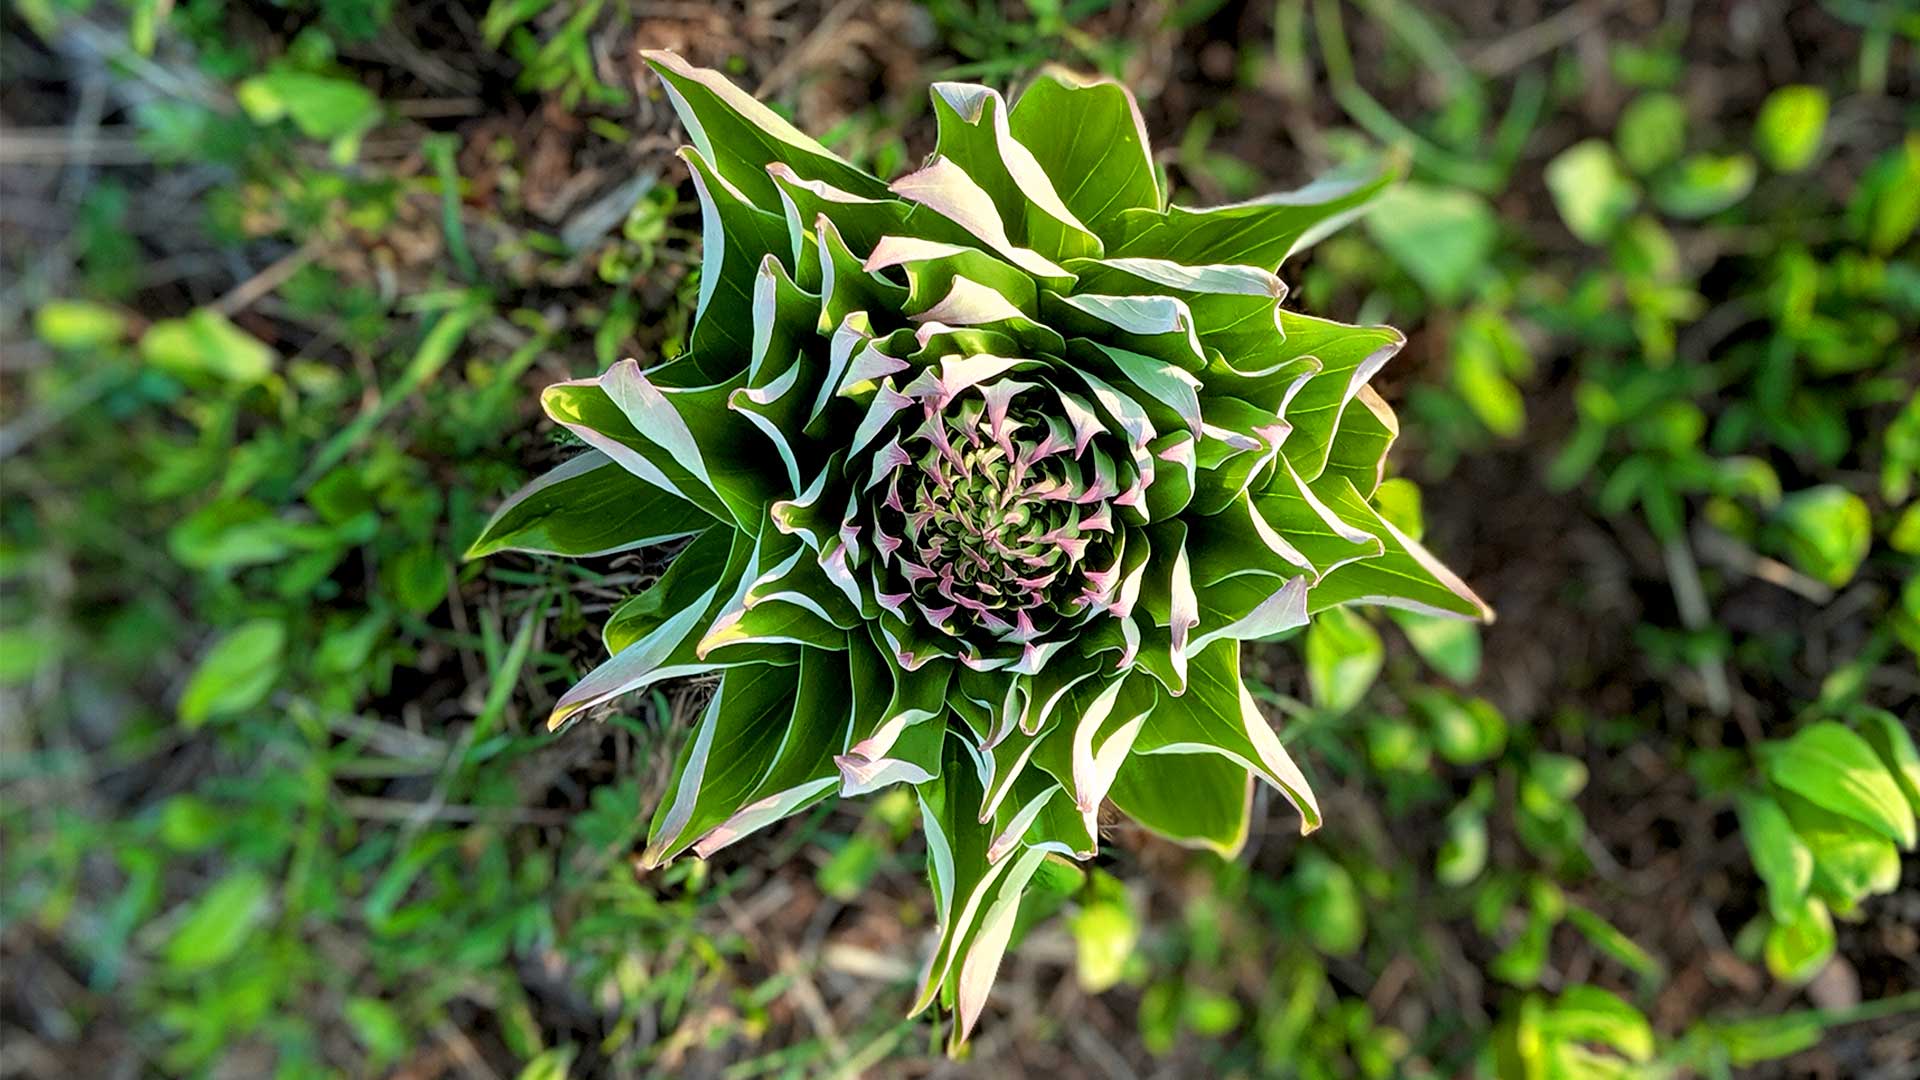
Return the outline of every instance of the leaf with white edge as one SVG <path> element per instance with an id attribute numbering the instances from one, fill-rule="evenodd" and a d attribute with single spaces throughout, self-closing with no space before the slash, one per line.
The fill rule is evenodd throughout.
<path id="1" fill-rule="evenodd" d="M 1301 188 L 1233 204 L 1196 210 L 1173 205 L 1163 211 L 1131 210 L 1122 213 L 1109 254 L 1118 257 L 1150 257 L 1191 265 L 1240 264 L 1273 271 L 1291 254 L 1311 245 L 1357 216 L 1396 176 L 1401 168 L 1396 161 L 1384 167 L 1356 167 L 1319 179 Z"/>
<path id="2" fill-rule="evenodd" d="M 615 364 L 599 377 L 553 383 L 542 392 L 541 403 L 549 417 L 647 483 L 688 501 L 722 522 L 734 523 L 733 512 L 701 475 L 691 472 L 683 462 L 697 456 L 697 445 L 681 420 L 641 374 L 636 361 L 628 360 Z M 644 399 L 634 390 L 636 384 L 645 386 Z"/>
<path id="3" fill-rule="evenodd" d="M 886 237 L 907 235 L 931 243 L 966 244 L 970 238 L 964 230 L 932 215 L 919 214 L 916 206 L 884 192 L 878 199 L 854 195 L 823 181 L 803 179 L 787 167 L 778 163 L 768 166 L 768 173 L 779 190 L 781 213 L 785 221 L 798 278 L 810 291 L 818 291 L 817 255 L 812 251 L 816 226 L 822 216 L 832 222 L 855 252 L 873 251 Z"/>
<path id="4" fill-rule="evenodd" d="M 797 688 L 798 668 L 758 664 L 729 669 L 723 676 L 691 738 L 681 747 L 669 785 L 669 796 L 656 809 L 639 867 L 645 871 L 664 865 L 742 809 L 772 769 L 782 746 Z"/>
<path id="5" fill-rule="evenodd" d="M 719 528 L 705 530 L 674 555 L 665 571 L 643 590 L 616 607 L 603 627 L 602 638 L 608 652 L 616 655 L 686 608 L 708 603 L 719 586 L 733 584 L 721 581 L 737 544 L 737 536 L 729 529 Z"/>
<path id="6" fill-rule="evenodd" d="M 831 334 L 850 313 L 864 312 L 884 331 L 901 325 L 898 314 L 908 300 L 909 290 L 887 279 L 884 275 L 865 266 L 862 258 L 854 254 L 830 219 L 822 214 L 814 223 L 821 274 L 821 297 L 815 329 L 821 334 Z"/>
<path id="7" fill-rule="evenodd" d="M 641 637 L 596 668 L 557 701 L 547 723 L 555 730 L 574 715 L 665 679 L 701 674 L 739 664 L 766 663 L 792 664 L 797 658 L 791 646 L 740 648 L 724 658 L 701 660 L 695 651 L 699 633 L 727 606 L 735 603 L 756 574 L 757 543 L 738 533 L 731 535 L 731 550 L 726 568 L 695 601 L 660 620 Z M 687 587 L 700 580 L 690 574 Z"/>
<path id="8" fill-rule="evenodd" d="M 1345 565 L 1384 554 L 1385 546 L 1380 537 L 1346 521 L 1322 500 L 1302 479 L 1289 460 L 1277 464 L 1265 488 L 1251 497 L 1252 506 L 1266 524 L 1286 538 L 1310 563 L 1317 580 Z"/>
<path id="9" fill-rule="evenodd" d="M 715 519 L 686 500 L 642 480 L 599 451 L 590 449 L 535 479 L 504 500 L 463 557 L 473 559 L 504 551 L 583 557 L 601 556 L 689 537 L 714 525 Z"/>
<path id="10" fill-rule="evenodd" d="M 778 196 L 765 168 L 769 162 L 783 163 L 803 177 L 823 180 L 858 196 L 885 196 L 885 184 L 831 152 L 716 72 L 690 65 L 671 51 L 642 50 L 642 57 L 661 79 L 693 143 L 727 179 L 763 208 L 770 209 L 778 205 Z"/>
<path id="11" fill-rule="evenodd" d="M 1190 646 L 1195 650 L 1203 650 L 1217 640 L 1257 640 L 1271 637 L 1308 624 L 1306 599 L 1309 591 L 1308 578 L 1304 575 L 1292 577 L 1276 588 L 1269 589 L 1274 579 L 1263 576 L 1243 575 L 1214 585 L 1199 587 L 1196 591 L 1200 615 L 1199 631 Z"/>
<path id="12" fill-rule="evenodd" d="M 1189 659 L 1189 682 L 1185 694 L 1163 699 L 1142 728 L 1133 747 L 1137 754 L 1218 754 L 1266 779 L 1300 811 L 1303 835 L 1320 826 L 1319 806 L 1304 776 L 1291 759 L 1245 685 L 1239 670 L 1240 645 L 1237 641 L 1221 640 Z"/>
<path id="13" fill-rule="evenodd" d="M 808 649 L 801 654 L 790 719 L 780 737 L 780 745 L 764 777 L 734 813 L 702 835 L 692 848 L 703 859 L 749 834 L 792 815 L 835 792 L 841 778 L 832 758 L 848 744 L 852 704 L 852 689 L 845 652 Z"/>
<path id="14" fill-rule="evenodd" d="M 981 246 L 1000 255 L 1050 287 L 1068 287 L 1074 279 L 1069 272 L 1037 251 L 1017 244 L 1009 234 L 992 198 L 960 165 L 944 157 L 937 157 L 924 168 L 894 181 L 889 188 L 899 197 L 920 205 L 960 227 Z"/>
<path id="15" fill-rule="evenodd" d="M 1314 357 L 1322 367 L 1285 404 L 1284 414 L 1292 429 L 1284 451 L 1306 481 L 1317 480 L 1325 468 L 1334 438 L 1348 408 L 1369 381 L 1402 347 L 1405 338 L 1390 327 L 1358 327 L 1282 312 L 1286 354 Z"/>
<path id="16" fill-rule="evenodd" d="M 1104 239 L 1112 237 L 1124 210 L 1160 211 L 1164 204 L 1144 122 L 1133 96 L 1123 85 L 1107 80 L 1086 80 L 1058 68 L 1041 73 L 1021 94 L 1011 110 L 1011 134 L 1030 150 L 1067 207 Z"/>
<path id="17" fill-rule="evenodd" d="M 716 650 L 748 644 L 803 644 L 822 649 L 845 650 L 845 633 L 862 625 L 862 613 L 830 583 L 811 549 L 769 530 L 762 538 L 762 558 L 778 560 L 753 581 L 741 596 L 715 619 L 696 648 L 702 660 Z"/>
<path id="18" fill-rule="evenodd" d="M 976 770 L 958 740 L 947 740 L 941 749 L 942 765 L 937 778 L 918 786 L 917 793 L 927 845 L 927 861 L 940 937 L 923 970 L 912 1013 L 918 1014 L 939 997 L 960 938 L 973 926 L 981 912 L 982 894 L 990 882 L 1008 869 L 1010 863 L 991 863 L 986 855 L 992 839 L 990 826 L 980 822 L 978 812 L 983 793 Z"/>
<path id="19" fill-rule="evenodd" d="M 1072 808 L 1081 815 L 1083 831 L 1097 838 L 1099 809 L 1128 758 L 1142 725 L 1159 700 L 1157 684 L 1152 678 L 1124 677 L 1110 681 L 1078 684 L 1061 706 L 1060 722 L 1043 737 L 1033 760 L 1063 789 Z"/>
<path id="20" fill-rule="evenodd" d="M 947 694 L 953 670 L 951 661 L 935 661 L 918 673 L 902 669 L 885 642 L 866 640 L 858 632 L 849 636 L 854 708 L 849 746 L 834 759 L 842 777 L 842 796 L 854 796 L 897 782 L 922 783 L 940 773 Z"/>
<path id="21" fill-rule="evenodd" d="M 1164 296 L 1184 302 L 1194 329 L 1205 346 L 1234 358 L 1267 350 L 1281 334 L 1278 306 L 1288 293 L 1285 284 L 1271 272 L 1254 267 L 1229 264 L 1190 266 L 1158 258 L 1114 258 L 1101 260 L 1070 260 L 1065 267 L 1079 277 L 1076 290 L 1083 293 L 1143 297 Z"/>
<path id="22" fill-rule="evenodd" d="M 1149 755 L 1135 753 L 1125 760 L 1108 795 L 1116 807 L 1134 821 L 1154 833 L 1183 846 L 1210 850 L 1225 858 L 1234 858 L 1245 844 L 1249 831 L 1253 786 L 1252 772 L 1228 758 L 1209 754 Z"/>
<path id="23" fill-rule="evenodd" d="M 1399 433 L 1398 420 L 1391 408 L 1370 386 L 1363 386 L 1342 412 L 1328 451 L 1323 477 L 1331 474 L 1344 476 L 1363 497 L 1371 498 L 1384 480 L 1387 454 Z"/>
<path id="24" fill-rule="evenodd" d="M 955 960 L 950 970 L 956 1023 L 949 1034 L 947 1052 L 956 1056 L 966 1043 L 984 1007 L 1014 929 L 1020 902 L 1028 885 L 1048 855 L 1042 848 L 1027 848 L 1016 858 L 998 864 L 1007 867 L 1004 873 L 989 881 L 979 902 L 981 912 L 956 950 Z"/>
<path id="25" fill-rule="evenodd" d="M 1013 241 L 1053 259 L 1096 257 L 1104 251 L 1100 239 L 1060 200 L 1049 177 L 1028 147 L 1014 138 L 1010 130 L 1006 103 L 995 90 L 976 84 L 937 81 L 930 89 L 939 133 L 934 153 L 957 164 L 990 196 Z"/>
<path id="26" fill-rule="evenodd" d="M 1309 610 L 1316 613 L 1341 604 L 1371 604 L 1433 614 L 1445 614 L 1491 622 L 1493 611 L 1454 574 L 1422 547 L 1379 514 L 1342 476 L 1311 486 L 1322 502 L 1349 524 L 1380 539 L 1384 549 L 1381 555 L 1348 563 L 1328 572 L 1315 586 L 1309 601 Z"/>
<path id="27" fill-rule="evenodd" d="M 1050 292 L 1042 294 L 1042 318 L 1068 335 L 1109 342 L 1121 350 L 1144 354 L 1190 373 L 1203 370 L 1207 357 L 1193 328 L 1191 317 L 1183 301 L 1170 297 L 1105 296 L 1087 293 L 1063 296 Z"/>
<path id="28" fill-rule="evenodd" d="M 867 270 L 876 272 L 899 266 L 909 280 L 909 295 L 903 310 L 910 318 L 925 322 L 936 318 L 929 311 L 951 295 L 956 279 L 965 278 L 990 290 L 1022 314 L 1035 319 L 1039 314 L 1037 291 L 1033 280 L 1026 272 L 978 248 L 909 236 L 887 235 L 874 245 L 864 264 Z"/>
<path id="29" fill-rule="evenodd" d="M 724 379 L 745 368 L 752 351 L 756 281 L 763 259 L 789 251 L 791 243 L 783 216 L 757 206 L 719 174 L 697 150 L 683 149 L 680 156 L 687 162 L 701 208 L 703 244 L 700 281 L 690 346 L 695 362 L 714 380 Z"/>

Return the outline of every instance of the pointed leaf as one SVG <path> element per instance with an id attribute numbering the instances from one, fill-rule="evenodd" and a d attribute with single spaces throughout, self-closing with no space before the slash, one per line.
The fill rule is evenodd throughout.
<path id="1" fill-rule="evenodd" d="M 1310 245 L 1358 215 L 1368 201 L 1394 179 L 1397 167 L 1352 170 L 1326 177 L 1297 190 L 1228 205 L 1197 210 L 1171 205 L 1165 211 L 1129 210 L 1122 213 L 1110 255 L 1158 258 L 1190 265 L 1242 264 L 1272 271 L 1293 252 Z"/>
<path id="2" fill-rule="evenodd" d="M 1010 111 L 1011 135 L 1031 151 L 1064 204 L 1096 233 L 1111 238 L 1123 210 L 1160 211 L 1163 202 L 1143 118 L 1131 93 L 1123 85 L 1107 80 L 1085 81 L 1061 69 L 1045 71 L 1025 89 Z"/>
<path id="3" fill-rule="evenodd" d="M 765 167 L 771 162 L 783 163 L 803 177 L 824 180 L 858 196 L 877 197 L 885 195 L 885 184 L 823 147 L 713 70 L 694 67 L 672 52 L 646 49 L 641 56 L 662 80 L 687 132 L 702 155 L 716 164 L 718 172 L 760 206 L 771 211 L 779 201 Z"/>
<path id="4" fill-rule="evenodd" d="M 1260 775 L 1291 801 L 1302 816 L 1302 834 L 1319 827 L 1321 817 L 1314 795 L 1243 683 L 1239 670 L 1240 647 L 1237 641 L 1223 640 L 1190 658 L 1187 692 L 1163 701 L 1149 716 L 1133 746 L 1136 754 L 1219 754 Z"/>
<path id="5" fill-rule="evenodd" d="M 1249 770 L 1228 758 L 1209 754 L 1146 755 L 1135 753 L 1123 765 L 1108 795 L 1116 807 L 1141 826 L 1181 845 L 1212 850 L 1227 859 L 1238 855 L 1249 832 L 1253 779 Z"/>
<path id="6" fill-rule="evenodd" d="M 715 524 L 714 518 L 687 501 L 637 477 L 600 451 L 589 449 L 515 491 L 498 509 L 464 555 L 468 560 L 507 550 L 578 557 L 602 556 L 691 536 Z"/>

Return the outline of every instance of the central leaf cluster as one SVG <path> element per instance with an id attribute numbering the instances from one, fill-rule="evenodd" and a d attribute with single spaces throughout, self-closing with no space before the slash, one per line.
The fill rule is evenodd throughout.
<path id="1" fill-rule="evenodd" d="M 891 399 L 902 407 L 888 440 L 873 456 L 862 506 L 871 525 L 876 601 L 898 617 L 916 617 L 952 639 L 960 661 L 980 670 L 1015 664 L 1036 668 L 1048 652 L 1067 645 L 1087 619 L 1114 611 L 1126 528 L 1144 523 L 1138 509 L 1149 477 L 1125 445 L 1108 434 L 1087 398 L 1054 385 L 1051 373 L 1035 362 L 974 355 L 924 373 Z M 1007 373 L 1029 368 L 1029 378 Z"/>
<path id="2" fill-rule="evenodd" d="M 1402 344 L 1391 327 L 1345 325 L 1288 310 L 1276 268 L 1289 253 L 1353 216 L 1390 177 L 1377 170 L 1231 206 L 1193 209 L 1166 203 L 1138 110 L 1123 87 L 1047 74 L 1011 105 L 987 87 L 945 82 L 932 88 L 939 142 L 925 167 L 888 182 L 852 166 L 710 71 L 649 55 L 694 144 L 682 151 L 704 212 L 698 307 L 685 353 L 646 368 L 633 359 L 545 390 L 545 411 L 592 448 L 510 499 L 476 546 L 588 555 L 687 539 L 659 579 L 613 612 L 603 631 L 610 657 L 558 701 L 553 723 L 669 678 L 714 673 L 719 679 L 650 825 L 642 866 L 714 851 L 824 798 L 912 784 L 921 810 L 940 929 L 919 997 L 955 1008 L 961 1040 L 980 1011 L 1025 888 L 1049 857 L 1092 858 L 1106 804 L 1174 841 L 1231 852 L 1246 839 L 1254 781 L 1273 785 L 1311 830 L 1321 819 L 1312 791 L 1240 674 L 1240 643 L 1290 631 L 1331 606 L 1379 603 L 1472 619 L 1488 613 L 1471 591 L 1374 505 L 1397 422 L 1367 383 Z"/>

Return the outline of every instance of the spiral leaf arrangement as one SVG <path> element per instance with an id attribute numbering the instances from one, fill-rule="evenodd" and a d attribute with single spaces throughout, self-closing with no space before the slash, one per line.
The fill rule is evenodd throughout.
<path id="1" fill-rule="evenodd" d="M 995 90 L 956 82 L 933 86 L 938 145 L 926 166 L 889 184 L 835 155 L 715 73 L 660 51 L 647 54 L 694 144 L 682 150 L 703 208 L 703 259 L 688 351 L 646 370 L 633 360 L 544 391 L 545 412 L 591 448 L 510 497 L 470 553 L 516 550 L 585 557 L 678 542 L 668 569 L 610 616 L 603 633 L 610 657 L 558 702 L 551 724 L 665 679 L 712 674 L 718 681 L 653 817 L 643 863 L 655 867 L 690 850 L 702 857 L 825 798 L 915 786 L 940 927 L 915 1010 L 937 1001 L 956 1011 L 955 1045 L 971 1032 L 1003 955 L 1023 891 L 1049 857 L 1092 858 L 1103 803 L 1175 842 L 1233 853 L 1246 837 L 1254 780 L 1273 785 L 1311 831 L 1321 819 L 1313 793 L 1241 680 L 1240 643 L 1295 628 L 1333 605 L 1378 604 L 1479 619 L 1491 614 L 1467 587 L 1372 505 L 1397 421 L 1367 382 L 1403 344 L 1393 328 L 1344 325 L 1287 310 L 1276 268 L 1287 255 L 1350 219 L 1391 179 L 1384 171 L 1323 180 L 1296 191 L 1204 210 L 1166 204 L 1134 98 L 1119 84 L 1044 74 L 1010 108 Z"/>

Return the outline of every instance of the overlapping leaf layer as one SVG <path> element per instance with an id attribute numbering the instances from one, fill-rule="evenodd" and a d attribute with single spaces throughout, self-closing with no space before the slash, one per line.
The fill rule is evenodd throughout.
<path id="1" fill-rule="evenodd" d="M 1396 420 L 1367 383 L 1403 341 L 1394 329 L 1343 325 L 1286 310 L 1276 269 L 1287 254 L 1350 218 L 1389 178 L 1380 172 L 1210 210 L 1165 205 L 1134 99 L 1119 85 L 1043 75 L 1012 105 L 980 85 L 936 84 L 937 148 L 926 167 L 888 184 L 841 159 L 715 74 L 660 52 L 649 55 L 694 143 L 683 151 L 703 206 L 704 248 L 697 313 L 688 353 L 645 371 L 633 360 L 545 391 L 545 411 L 593 448 L 514 495 L 474 548 L 597 555 L 684 539 L 667 572 L 607 621 L 608 659 L 559 702 L 552 723 L 667 678 L 714 673 L 719 681 L 652 822 L 645 862 L 707 854 L 821 799 L 905 783 L 918 787 L 941 930 L 920 994 L 956 1009 L 961 1041 L 981 1011 L 1026 885 L 1049 855 L 1091 858 L 1104 801 L 1168 838 L 1230 852 L 1245 838 L 1253 780 L 1269 782 L 1315 827 L 1315 797 L 1240 679 L 1240 642 L 1295 628 L 1330 605 L 1379 603 L 1479 619 L 1488 611 L 1464 585 L 1372 506 Z"/>

